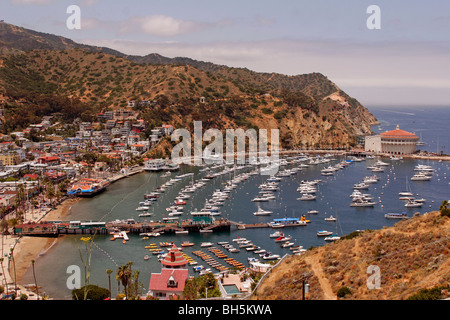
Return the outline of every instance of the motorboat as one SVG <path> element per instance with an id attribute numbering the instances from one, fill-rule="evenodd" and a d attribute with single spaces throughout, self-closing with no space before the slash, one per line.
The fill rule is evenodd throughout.
<path id="1" fill-rule="evenodd" d="M 277 238 L 276 237 L 275 242 L 284 242 L 292 239 L 292 237 L 290 236 L 281 236 Z"/>
<path id="2" fill-rule="evenodd" d="M 284 234 L 282 231 L 277 231 L 269 235 L 270 238 L 278 238 L 285 235 Z"/>
<path id="3" fill-rule="evenodd" d="M 298 200 L 305 201 L 309 201 L 314 200 L 318 197 L 317 196 L 309 194 L 304 194 L 299 198 L 296 199 Z"/>
<path id="4" fill-rule="evenodd" d="M 364 190 L 369 188 L 369 184 L 368 184 L 364 182 L 358 184 L 355 184 L 353 187 L 354 189 L 359 190 Z"/>
<path id="5" fill-rule="evenodd" d="M 418 202 L 414 200 L 409 200 L 405 205 L 405 207 L 410 208 L 421 207 L 423 204 L 423 202 Z"/>
<path id="6" fill-rule="evenodd" d="M 427 165 L 423 165 L 419 164 L 420 165 L 416 165 L 416 168 L 415 166 L 414 171 L 424 171 L 433 172 L 434 170 L 431 166 Z"/>
<path id="7" fill-rule="evenodd" d="M 411 178 L 412 181 L 428 181 L 432 178 L 430 177 L 432 176 L 421 173 L 416 173 L 418 174 L 414 174 Z"/>
<path id="8" fill-rule="evenodd" d="M 378 166 L 389 166 L 389 163 L 384 162 L 380 160 L 378 160 L 375 165 Z"/>
<path id="9" fill-rule="evenodd" d="M 209 247 L 213 245 L 213 243 L 209 242 L 202 242 L 200 246 L 203 247 Z"/>
<path id="10" fill-rule="evenodd" d="M 277 254 L 273 254 L 269 252 L 267 253 L 262 254 L 262 259 L 266 260 L 270 260 L 279 259 L 280 257 L 281 256 Z"/>
<path id="11" fill-rule="evenodd" d="M 149 210 L 149 206 L 138 206 L 140 207 L 136 208 L 136 211 L 145 211 Z"/>
<path id="12" fill-rule="evenodd" d="M 146 212 L 145 213 L 141 213 L 137 216 L 142 217 L 147 217 L 152 216 L 152 213 Z"/>
<path id="13" fill-rule="evenodd" d="M 352 207 L 371 207 L 375 205 L 376 204 L 375 202 L 360 198 L 356 198 L 350 205 Z"/>
<path id="14" fill-rule="evenodd" d="M 409 218 L 407 214 L 405 213 L 387 213 L 386 215 L 385 213 L 385 218 L 392 219 L 407 219 Z"/>
<path id="15" fill-rule="evenodd" d="M 328 236 L 333 234 L 334 233 L 329 231 L 323 230 L 321 230 L 317 232 L 317 236 Z"/>
<path id="16" fill-rule="evenodd" d="M 284 224 L 277 222 L 273 222 L 269 223 L 269 226 L 272 228 L 283 228 L 284 226 Z"/>
<path id="17" fill-rule="evenodd" d="M 258 210 L 252 214 L 256 215 L 254 216 L 264 216 L 269 215 L 273 213 L 272 211 L 261 209 L 263 208 L 258 208 Z"/>
<path id="18" fill-rule="evenodd" d="M 327 217 L 323 219 L 326 221 L 336 221 L 336 218 L 331 215 L 329 216 L 331 217 Z"/>
<path id="19" fill-rule="evenodd" d="M 306 213 L 311 214 L 317 214 L 320 212 L 316 210 L 310 210 Z"/>
<path id="20" fill-rule="evenodd" d="M 286 241 L 285 243 L 280 246 L 284 248 L 291 247 L 295 244 L 292 242 Z"/>
<path id="21" fill-rule="evenodd" d="M 332 236 L 328 236 L 323 239 L 326 241 L 335 241 L 340 239 L 340 237 L 336 235 L 330 235 Z"/>

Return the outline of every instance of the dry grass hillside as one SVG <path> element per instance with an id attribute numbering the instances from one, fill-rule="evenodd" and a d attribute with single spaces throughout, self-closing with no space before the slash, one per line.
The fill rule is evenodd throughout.
<path id="1" fill-rule="evenodd" d="M 288 258 L 274 270 L 258 290 L 255 299 L 301 299 L 302 295 L 301 284 L 292 283 L 306 272 L 311 272 L 312 276 L 309 281 L 310 287 L 310 299 L 337 299 L 338 290 L 343 287 L 349 287 L 350 293 L 339 299 L 390 300 L 401 300 L 406 299 L 421 289 L 450 284 L 450 218 L 441 216 L 439 212 L 433 212 L 400 222 L 391 227 L 375 231 L 365 231 L 350 239 L 341 240 L 307 251 L 303 256 L 292 256 Z M 368 289 L 367 282 L 372 273 L 367 273 L 367 269 L 371 264 L 380 267 L 381 284 L 379 289 Z"/>

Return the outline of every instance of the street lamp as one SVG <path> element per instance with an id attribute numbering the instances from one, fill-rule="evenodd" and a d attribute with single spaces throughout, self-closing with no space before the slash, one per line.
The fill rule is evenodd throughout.
<path id="1" fill-rule="evenodd" d="M 306 281 L 312 277 L 312 273 L 310 272 L 305 272 L 300 278 L 296 280 L 294 279 L 292 283 L 295 284 L 299 283 L 300 281 L 302 284 L 302 300 L 305 300 L 305 293 L 309 293 L 309 285 Z"/>

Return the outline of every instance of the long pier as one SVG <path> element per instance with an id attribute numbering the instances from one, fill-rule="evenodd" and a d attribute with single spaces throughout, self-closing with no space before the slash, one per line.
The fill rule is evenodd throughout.
<path id="1" fill-rule="evenodd" d="M 250 224 L 246 223 L 232 221 L 224 218 L 219 218 L 207 223 L 195 221 L 191 219 L 182 220 L 164 221 L 136 222 L 133 219 L 109 222 L 77 221 L 64 222 L 58 221 L 49 221 L 37 223 L 29 223 L 17 225 L 14 230 L 16 235 L 31 236 L 56 237 L 61 234 L 71 235 L 84 234 L 92 234 L 104 235 L 119 231 L 125 231 L 131 234 L 158 233 L 180 233 L 226 231 L 230 230 L 232 225 L 240 230 L 258 228 L 275 228 L 274 223 L 254 223 Z M 289 227 L 304 226 L 308 223 L 297 218 L 287 218 L 285 219 L 275 219 L 274 222 L 278 222 L 278 227 Z"/>

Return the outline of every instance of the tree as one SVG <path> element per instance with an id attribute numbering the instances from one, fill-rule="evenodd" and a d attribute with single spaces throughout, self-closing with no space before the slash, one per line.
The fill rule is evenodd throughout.
<path id="1" fill-rule="evenodd" d="M 84 292 L 83 290 L 84 296 L 84 300 L 86 300 L 88 296 L 90 287 L 88 286 L 89 284 L 90 275 L 91 261 L 91 254 L 93 246 L 93 238 L 89 237 L 82 237 L 80 240 L 84 243 L 85 255 L 84 257 L 83 254 L 80 248 L 79 249 L 80 258 L 82 263 L 84 267 L 85 281 Z"/>
<path id="2" fill-rule="evenodd" d="M 80 297 L 84 296 L 84 300 L 104 300 L 110 297 L 110 292 L 107 288 L 102 288 L 96 285 L 89 284 L 84 286 L 79 289 L 76 289 L 72 290 L 72 299 L 75 300 L 80 300 Z"/>
<path id="3" fill-rule="evenodd" d="M 33 273 L 33 277 L 34 279 L 36 292 L 37 298 L 39 301 L 39 296 L 38 287 L 36 279 L 35 268 L 35 260 L 33 260 L 35 259 L 31 260 Z"/>
<path id="4" fill-rule="evenodd" d="M 132 262 L 128 262 L 126 265 L 120 266 L 118 268 L 116 274 L 116 279 L 120 281 L 124 287 L 124 291 L 126 299 L 128 299 L 128 285 L 130 284 L 131 276 L 132 278 L 132 273 L 131 268 Z"/>
<path id="5" fill-rule="evenodd" d="M 441 216 L 445 216 L 450 217 L 450 208 L 448 208 L 449 204 L 450 203 L 446 200 L 444 200 L 439 208 L 441 215 Z"/>

